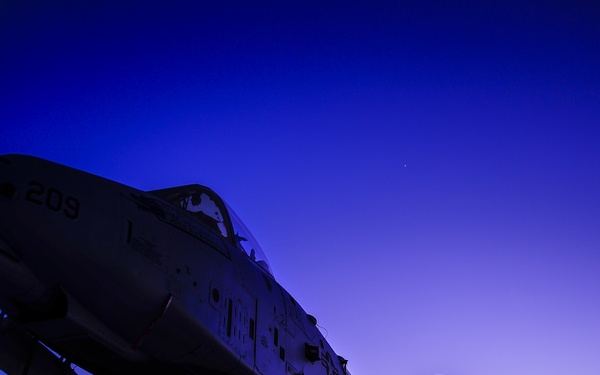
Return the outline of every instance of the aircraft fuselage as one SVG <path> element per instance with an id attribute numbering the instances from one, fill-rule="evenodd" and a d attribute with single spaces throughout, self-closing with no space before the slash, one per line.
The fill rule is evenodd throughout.
<path id="1" fill-rule="evenodd" d="M 316 323 L 276 281 L 267 266 L 241 245 L 244 240 L 234 227 L 229 209 L 211 189 L 198 185 L 145 192 L 81 171 L 29 156 L 5 155 L 0 158 L 0 307 L 22 331 L 95 374 L 148 374 L 165 372 L 187 374 L 327 374 L 346 374 L 345 361 L 337 356 L 317 328 Z"/>

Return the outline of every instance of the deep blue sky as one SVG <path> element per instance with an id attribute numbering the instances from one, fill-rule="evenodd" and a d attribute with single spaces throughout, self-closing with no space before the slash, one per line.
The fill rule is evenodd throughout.
<path id="1" fill-rule="evenodd" d="M 147 190 L 193 183 L 209 185 L 234 207 L 263 246 L 277 278 L 326 329 L 335 351 L 348 358 L 352 374 L 469 375 L 600 374 L 600 28 L 600 6 L 593 1 L 403 2 L 234 2 L 168 1 L 161 2 L 5 1 L 0 4 L 0 153 L 25 153 L 43 157 Z"/>

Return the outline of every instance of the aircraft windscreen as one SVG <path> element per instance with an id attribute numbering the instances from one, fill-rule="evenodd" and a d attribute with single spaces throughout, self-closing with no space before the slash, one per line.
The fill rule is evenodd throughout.
<path id="1" fill-rule="evenodd" d="M 184 196 L 179 199 L 178 205 L 186 210 L 194 213 L 203 220 L 205 224 L 224 237 L 227 237 L 227 230 L 223 220 L 223 217 L 216 203 L 205 193 L 195 193 L 193 194 Z"/>
<path id="2" fill-rule="evenodd" d="M 229 205 L 225 203 L 228 210 L 232 225 L 237 246 L 242 250 L 254 261 L 262 268 L 273 275 L 272 271 L 265 255 L 257 241 L 241 220 Z"/>
<path id="3" fill-rule="evenodd" d="M 265 255 L 259 244 L 231 207 L 224 202 L 211 190 L 200 185 L 187 185 L 178 187 L 151 191 L 151 193 L 191 213 L 195 217 L 200 219 L 206 227 L 235 243 L 236 247 L 243 251 L 259 266 L 272 275 L 272 271 Z M 229 233 L 227 220 L 226 218 L 228 212 L 233 232 L 233 236 Z M 221 201 L 226 206 L 222 207 Z"/>

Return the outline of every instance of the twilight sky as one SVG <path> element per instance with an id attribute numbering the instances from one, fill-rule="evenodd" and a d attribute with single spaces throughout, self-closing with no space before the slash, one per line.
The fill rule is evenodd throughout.
<path id="1" fill-rule="evenodd" d="M 238 212 L 265 250 L 278 281 L 318 320 L 334 349 L 348 359 L 352 374 L 455 375 L 559 375 L 600 374 L 600 5 L 593 1 L 363 1 L 328 2 L 298 1 L 90 1 L 3 1 L 0 5 L 0 153 L 27 153 L 72 166 L 145 190 L 199 183 L 212 187 Z"/>

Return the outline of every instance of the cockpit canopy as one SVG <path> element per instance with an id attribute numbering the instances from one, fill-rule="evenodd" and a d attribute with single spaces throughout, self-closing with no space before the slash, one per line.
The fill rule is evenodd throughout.
<path id="1" fill-rule="evenodd" d="M 219 196 L 210 189 L 201 185 L 196 184 L 153 191 L 151 193 L 172 204 L 184 210 L 197 219 L 206 227 L 218 235 L 220 235 L 237 248 L 245 253 L 257 264 L 272 275 L 272 272 L 267 260 L 260 246 L 253 236 L 231 207 L 224 202 Z"/>

